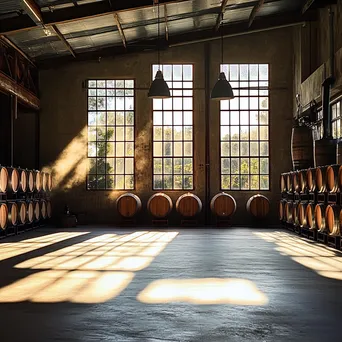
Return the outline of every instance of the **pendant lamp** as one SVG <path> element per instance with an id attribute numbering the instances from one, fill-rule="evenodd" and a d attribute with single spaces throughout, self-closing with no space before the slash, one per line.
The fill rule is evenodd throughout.
<path id="1" fill-rule="evenodd" d="M 227 80 L 224 72 L 220 72 L 219 77 L 211 92 L 211 99 L 214 100 L 230 100 L 234 98 L 234 95 L 233 90 L 230 84 Z M 223 40 L 223 12 L 222 14 L 222 18 L 221 37 L 221 64 L 223 64 L 223 45 L 224 47 Z"/>
<path id="2" fill-rule="evenodd" d="M 171 97 L 170 91 L 168 86 L 164 79 L 162 71 L 160 69 L 160 53 L 159 44 L 158 45 L 158 70 L 156 73 L 155 78 L 151 85 L 148 93 L 148 97 L 154 99 L 160 99 L 167 98 Z M 159 43 L 160 36 L 160 25 L 159 4 L 160 0 L 158 2 L 158 41 Z"/>

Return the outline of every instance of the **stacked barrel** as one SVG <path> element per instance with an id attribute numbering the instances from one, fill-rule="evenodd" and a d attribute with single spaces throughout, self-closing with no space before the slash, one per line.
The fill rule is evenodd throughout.
<path id="1" fill-rule="evenodd" d="M 19 168 L 0 166 L 0 233 L 6 233 L 10 230 L 18 232 L 19 228 L 31 228 L 38 225 L 45 220 L 51 218 L 51 208 L 50 193 L 52 189 L 52 176 L 48 173 L 37 170 L 31 170 Z"/>
<path id="2" fill-rule="evenodd" d="M 280 188 L 282 196 L 279 205 L 279 219 L 284 224 L 305 236 L 310 232 L 310 235 L 322 242 L 328 243 L 331 240 L 340 239 L 341 235 L 342 219 L 342 213 L 341 209 L 342 201 L 342 165 L 328 165 L 280 174 Z"/>

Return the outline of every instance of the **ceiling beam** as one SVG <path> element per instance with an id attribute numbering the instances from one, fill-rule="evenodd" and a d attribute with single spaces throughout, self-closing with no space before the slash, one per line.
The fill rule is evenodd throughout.
<path id="1" fill-rule="evenodd" d="M 228 0 L 222 0 L 222 2 L 221 6 L 220 11 L 217 17 L 215 27 L 215 31 L 218 31 L 219 27 L 220 27 L 221 21 L 223 17 L 223 15 L 225 11 L 226 5 L 227 7 Z"/>
<path id="2" fill-rule="evenodd" d="M 315 9 L 324 7 L 332 4 L 336 4 L 337 2 L 337 0 L 306 0 L 302 8 L 302 14 L 306 13 L 308 10 L 313 8 Z"/>
<path id="3" fill-rule="evenodd" d="M 60 24 L 66 22 L 74 21 L 82 19 L 95 17 L 113 13 L 116 12 L 121 12 L 145 8 L 150 8 L 154 5 L 151 0 L 127 0 L 123 1 L 116 1 L 111 4 L 107 1 L 96 2 L 82 5 L 59 9 L 49 12 L 42 12 L 42 18 L 45 25 Z M 27 15 L 22 15 L 17 17 L 4 19 L 0 21 L 0 34 L 19 31 L 29 29 L 35 27 L 35 26 Z M 188 2 L 191 0 L 160 0 L 160 4 L 175 4 L 183 2 Z"/>
<path id="4" fill-rule="evenodd" d="M 169 39 L 169 34 L 168 21 L 167 10 L 167 6 L 168 5 L 164 4 L 164 11 L 165 27 L 165 35 L 167 42 Z"/>
<path id="5" fill-rule="evenodd" d="M 248 27 L 250 28 L 258 12 L 259 12 L 265 1 L 266 0 L 259 0 L 257 4 L 254 6 L 250 15 L 248 23 Z"/>
<path id="6" fill-rule="evenodd" d="M 34 0 L 20 0 L 23 8 L 25 9 L 25 11 L 29 17 L 33 20 L 34 23 L 38 24 L 43 22 L 42 14 L 39 7 Z"/>
<path id="7" fill-rule="evenodd" d="M 126 50 L 127 48 L 127 44 L 123 29 L 122 28 L 119 18 L 117 13 L 113 13 L 114 17 L 118 30 L 124 46 L 125 48 Z"/>
<path id="8" fill-rule="evenodd" d="M 66 47 L 72 55 L 75 59 L 76 57 L 76 55 L 73 49 L 69 43 L 65 38 L 64 36 L 60 31 L 56 25 L 51 25 L 52 28 L 61 41 L 63 42 Z"/>
<path id="9" fill-rule="evenodd" d="M 297 12 L 291 12 L 284 16 L 272 16 L 261 18 L 256 18 L 253 29 L 246 29 L 246 23 L 244 22 L 235 24 L 225 25 L 222 30 L 224 37 L 230 37 L 254 33 L 263 31 L 272 30 L 277 28 L 298 25 L 308 21 L 317 20 L 316 13 L 308 13 L 304 16 Z M 181 34 L 176 36 L 170 36 L 168 42 L 164 41 L 159 45 L 161 49 L 166 49 L 170 46 L 186 45 L 203 41 L 208 41 L 220 38 L 220 33 L 216 32 L 212 29 L 208 29 L 199 31 Z M 110 57 L 122 55 L 127 53 L 123 46 L 115 46 L 96 51 L 86 52 L 77 54 L 77 60 L 94 60 L 100 57 Z M 143 40 L 128 45 L 130 53 L 140 53 L 146 51 L 152 51 L 156 50 L 158 39 L 154 39 L 152 40 Z M 48 68 L 53 67 L 57 64 L 62 64 L 70 62 L 74 60 L 67 56 L 64 56 L 37 61 L 38 66 L 41 68 Z"/>

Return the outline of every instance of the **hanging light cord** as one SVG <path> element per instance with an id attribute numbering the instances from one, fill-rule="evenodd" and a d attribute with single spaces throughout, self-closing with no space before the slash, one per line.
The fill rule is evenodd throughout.
<path id="1" fill-rule="evenodd" d="M 223 23 L 224 15 L 222 11 L 221 31 L 221 64 L 223 64 L 224 49 L 223 48 Z"/>
<path id="2" fill-rule="evenodd" d="M 158 70 L 160 70 L 160 13 L 160 9 L 159 4 L 160 6 L 160 0 L 158 0 Z"/>

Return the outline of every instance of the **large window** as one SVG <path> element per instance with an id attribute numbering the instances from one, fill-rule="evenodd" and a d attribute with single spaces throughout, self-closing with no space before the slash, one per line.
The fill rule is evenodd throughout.
<path id="1" fill-rule="evenodd" d="M 225 72 L 227 78 L 233 87 L 235 98 L 231 100 L 220 101 L 220 125 L 221 129 L 220 136 L 221 176 L 221 190 L 269 190 L 269 68 L 267 64 L 226 64 L 221 66 L 221 70 Z"/>
<path id="2" fill-rule="evenodd" d="M 332 134 L 335 139 L 341 137 L 341 120 L 342 116 L 341 109 L 341 101 L 332 104 L 331 106 L 332 120 Z"/>
<path id="3" fill-rule="evenodd" d="M 170 88 L 172 97 L 167 99 L 153 99 L 153 190 L 167 189 L 171 190 L 186 189 L 193 189 L 193 65 L 162 65 L 161 67 L 164 77 Z M 152 76 L 154 76 L 158 68 L 158 65 L 153 65 Z"/>
<path id="4" fill-rule="evenodd" d="M 134 189 L 134 80 L 88 80 L 88 149 L 89 167 L 87 183 L 87 188 L 91 190 L 96 189 L 106 190 L 113 189 Z"/>

